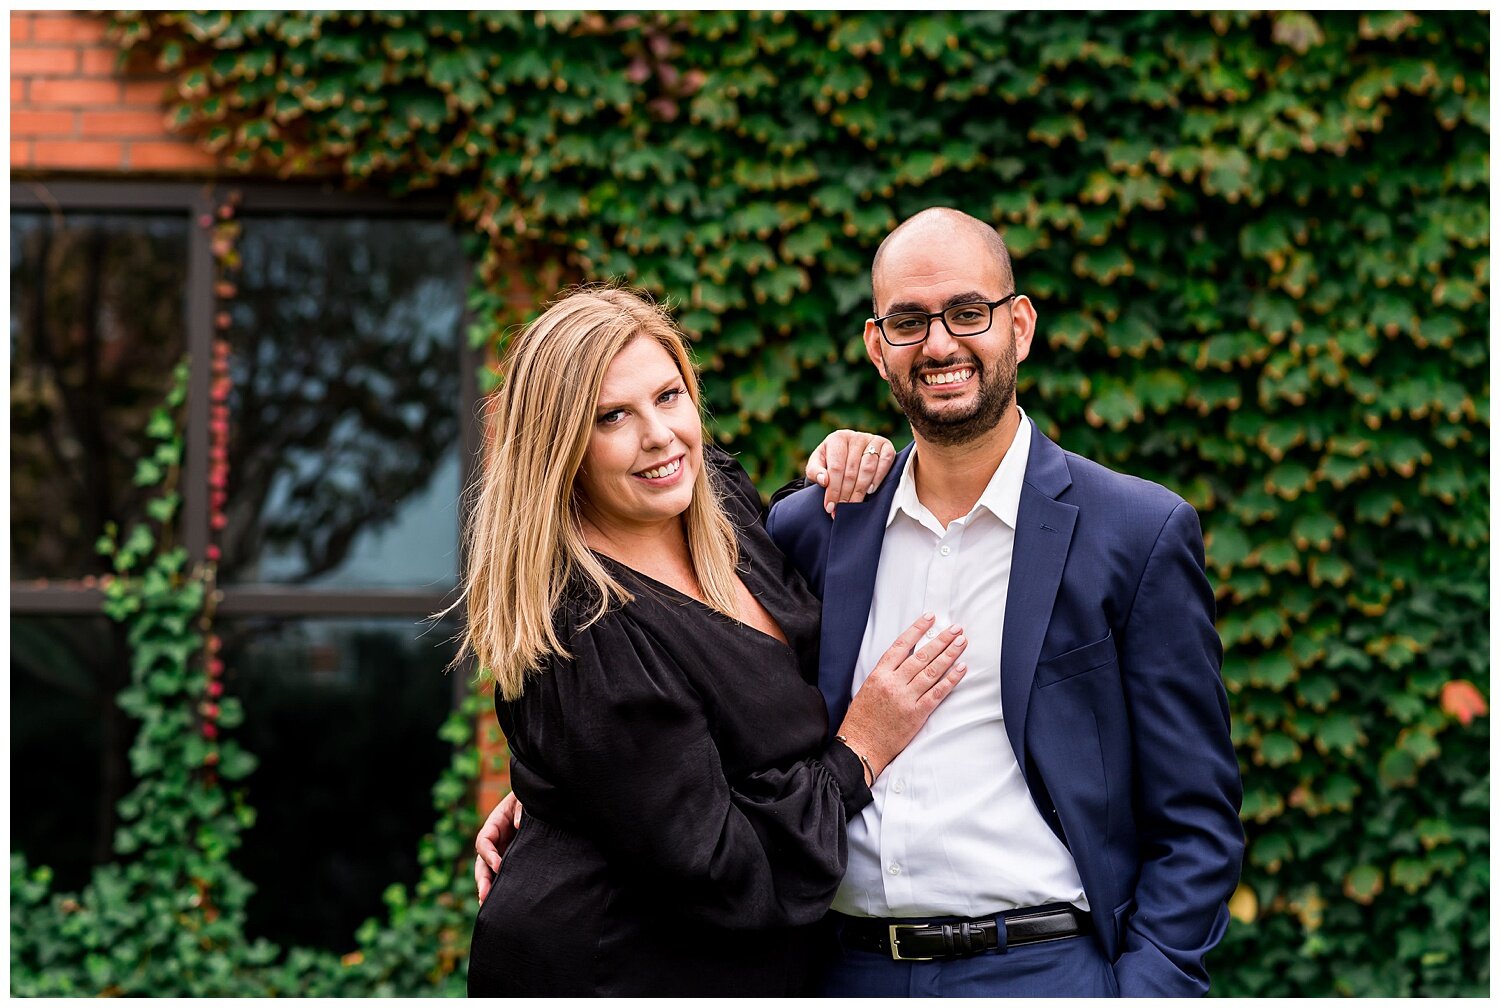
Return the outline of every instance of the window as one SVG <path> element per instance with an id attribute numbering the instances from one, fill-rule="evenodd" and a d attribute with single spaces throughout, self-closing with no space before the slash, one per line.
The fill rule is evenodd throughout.
<path id="1" fill-rule="evenodd" d="M 432 824 L 430 791 L 449 755 L 435 732 L 468 681 L 443 670 L 454 654 L 454 622 L 427 618 L 452 601 L 458 573 L 458 502 L 476 442 L 474 356 L 465 348 L 463 308 L 471 271 L 441 203 L 401 203 L 279 186 L 220 188 L 192 184 L 20 183 L 12 189 L 12 759 L 34 769 L 12 792 L 13 846 L 76 887 L 93 863 L 110 860 L 115 802 L 131 785 L 126 753 L 134 730 L 113 702 L 129 675 L 123 629 L 99 616 L 97 537 L 109 521 L 125 527 L 141 513 L 145 495 L 132 480 L 146 420 L 165 396 L 173 367 L 185 351 L 192 361 L 179 539 L 200 562 L 211 540 L 221 549 L 218 616 L 228 692 L 241 698 L 247 719 L 236 735 L 260 761 L 246 788 L 259 816 L 236 860 L 258 889 L 250 908 L 249 934 L 285 943 L 351 946 L 357 924 L 378 911 L 384 887 L 417 879 L 417 840 Z M 227 422 L 226 526 L 210 530 L 210 426 Z M 232 284 L 219 286 L 210 229 L 227 204 L 240 226 Z M 216 336 L 229 343 L 231 386 L 218 404 L 209 366 Z"/>
<path id="2" fill-rule="evenodd" d="M 173 367 L 185 350 L 184 298 L 188 255 L 188 221 L 180 215 L 78 214 L 16 209 L 11 220 L 11 400 L 12 578 L 78 578 L 104 569 L 92 547 L 107 523 L 139 518 L 143 494 L 132 482 L 136 460 L 141 456 L 147 417 L 166 395 Z"/>
<path id="3" fill-rule="evenodd" d="M 75 891 L 88 881 L 89 865 L 110 860 L 116 801 L 127 789 L 129 772 L 125 754 L 130 742 L 127 721 L 114 705 L 114 697 L 128 682 L 128 654 L 123 627 L 103 617 L 13 615 L 10 622 L 11 672 L 11 846 L 33 861 L 51 865 L 60 891 Z"/>
<path id="4" fill-rule="evenodd" d="M 454 622 L 417 623 L 411 617 L 322 619 L 247 617 L 219 621 L 227 692 L 241 698 L 247 715 L 236 736 L 260 763 L 246 783 L 247 801 L 258 813 L 235 862 L 258 887 L 247 908 L 252 934 L 273 935 L 278 942 L 337 948 L 348 943 L 359 922 L 382 913 L 381 892 L 393 882 L 415 883 L 417 839 L 433 824 L 430 790 L 451 752 L 436 734 L 451 705 L 442 668 L 453 657 Z"/>
<path id="5" fill-rule="evenodd" d="M 233 383 L 230 401 L 229 524 L 222 539 L 221 581 L 449 590 L 457 581 L 457 539 L 454 489 L 460 479 L 459 386 L 456 346 L 464 295 L 452 232 L 440 222 L 341 218 L 314 220 L 279 216 L 244 220 L 236 296 L 230 308 Z"/>

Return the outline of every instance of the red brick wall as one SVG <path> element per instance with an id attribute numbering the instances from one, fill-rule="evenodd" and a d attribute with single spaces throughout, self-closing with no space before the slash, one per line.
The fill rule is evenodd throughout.
<path id="1" fill-rule="evenodd" d="M 170 95 L 167 75 L 118 69 L 120 49 L 105 38 L 108 14 L 65 11 L 12 11 L 10 17 L 11 129 L 11 170 L 20 175 L 67 172 L 193 175 L 213 175 L 218 160 L 188 139 L 172 135 L 166 124 L 166 100 Z"/>
<path id="2" fill-rule="evenodd" d="M 481 757 L 481 774 L 476 797 L 481 817 L 487 816 L 490 811 L 511 789 L 509 766 L 506 760 L 506 747 L 492 709 L 488 709 L 480 714 L 477 726 L 477 733 Z"/>

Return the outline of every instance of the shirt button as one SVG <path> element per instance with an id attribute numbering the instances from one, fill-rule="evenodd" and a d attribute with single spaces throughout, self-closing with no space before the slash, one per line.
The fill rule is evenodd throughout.
<path id="1" fill-rule="evenodd" d="M 935 638 L 937 634 L 935 627 L 930 629 L 924 634 L 924 638 L 929 640 Z"/>
<path id="2" fill-rule="evenodd" d="M 951 547 L 947 545 L 940 546 L 940 554 L 945 557 L 951 555 Z"/>
<path id="3" fill-rule="evenodd" d="M 893 863 L 889 865 L 888 870 L 889 874 L 896 876 L 901 873 L 901 866 L 897 863 Z"/>
<path id="4" fill-rule="evenodd" d="M 897 778 L 893 785 L 893 789 L 896 794 L 900 794 L 904 792 L 904 779 Z"/>

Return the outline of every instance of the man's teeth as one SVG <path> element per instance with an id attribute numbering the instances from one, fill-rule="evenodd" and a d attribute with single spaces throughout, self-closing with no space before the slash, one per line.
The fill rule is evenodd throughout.
<path id="1" fill-rule="evenodd" d="M 972 377 L 973 373 L 972 369 L 963 369 L 956 371 L 922 375 L 922 381 L 927 385 L 941 385 L 965 381 Z"/>
<path id="2" fill-rule="evenodd" d="M 657 479 L 666 477 L 674 474 L 681 468 L 681 460 L 679 459 L 659 467 L 643 471 L 637 474 L 648 479 Z"/>

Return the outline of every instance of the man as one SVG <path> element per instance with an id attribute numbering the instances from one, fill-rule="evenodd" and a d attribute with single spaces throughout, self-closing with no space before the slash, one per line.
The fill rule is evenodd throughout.
<path id="1" fill-rule="evenodd" d="M 874 802 L 849 824 L 849 866 L 832 915 L 838 939 L 823 993 L 846 996 L 1150 996 L 1202 994 L 1209 986 L 1203 958 L 1223 935 L 1244 844 L 1237 813 L 1241 795 L 1198 521 L 1190 505 L 1160 486 L 1112 472 L 1059 448 L 1035 429 L 1014 400 L 1018 364 L 1029 356 L 1038 317 L 1028 298 L 1016 290 L 1005 244 L 992 228 L 958 211 L 934 207 L 904 222 L 882 243 L 872 268 L 875 316 L 864 327 L 865 349 L 913 426 L 914 440 L 876 492 L 827 514 L 822 490 L 813 486 L 775 502 L 767 528 L 824 602 L 819 684 L 836 725 L 888 640 L 924 610 L 966 628 L 968 675 L 873 787 Z"/>

